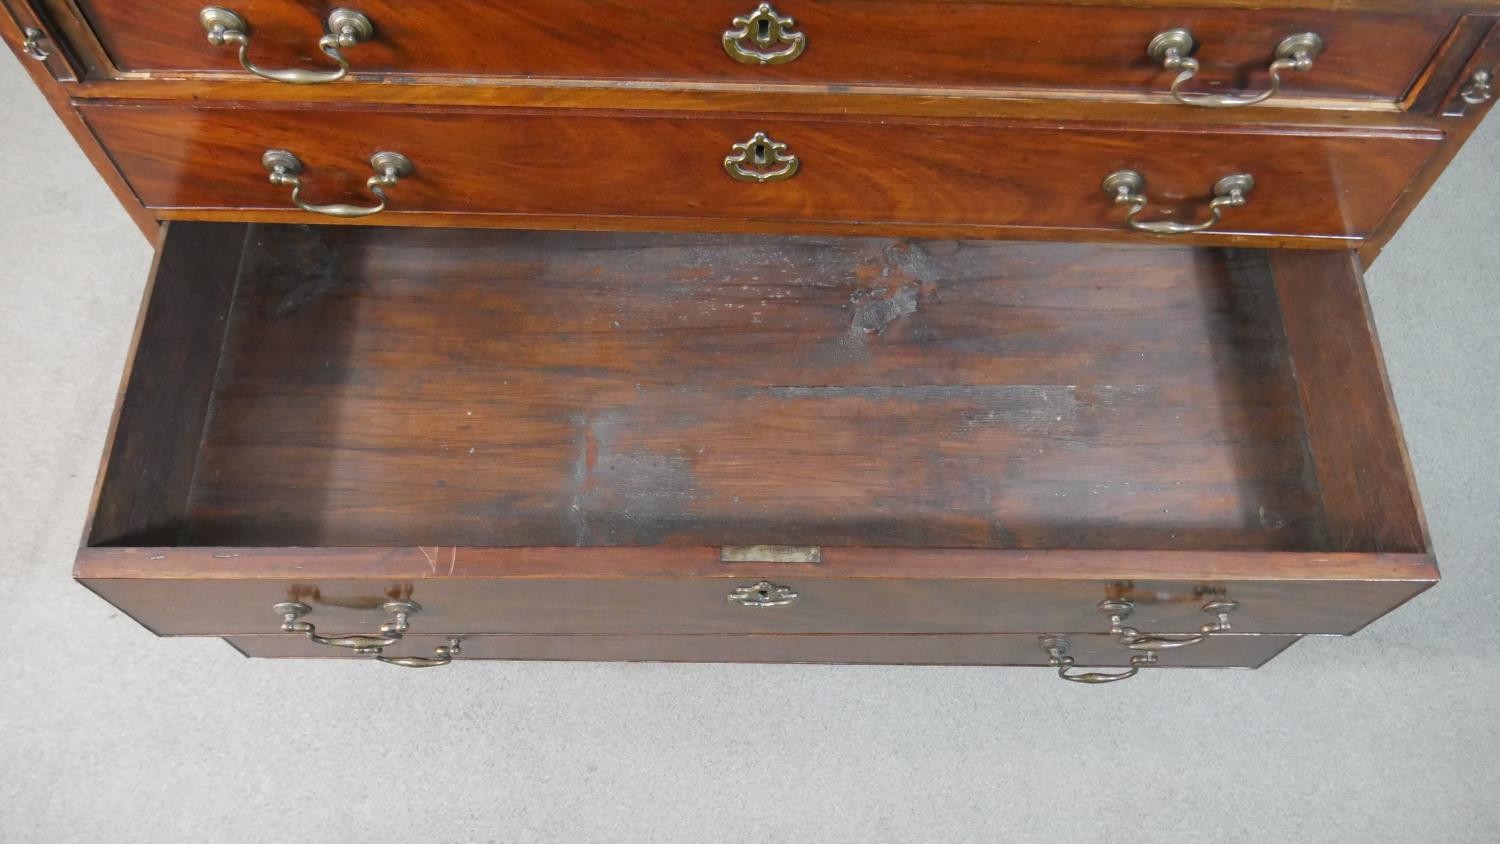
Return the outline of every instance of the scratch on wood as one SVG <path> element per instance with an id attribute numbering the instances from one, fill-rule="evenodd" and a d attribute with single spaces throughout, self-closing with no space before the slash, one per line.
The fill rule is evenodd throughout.
<path id="1" fill-rule="evenodd" d="M 440 550 L 440 546 L 435 546 L 430 554 L 424 546 L 418 546 L 419 550 L 427 560 L 431 570 L 435 575 L 437 572 L 437 562 L 436 555 Z"/>

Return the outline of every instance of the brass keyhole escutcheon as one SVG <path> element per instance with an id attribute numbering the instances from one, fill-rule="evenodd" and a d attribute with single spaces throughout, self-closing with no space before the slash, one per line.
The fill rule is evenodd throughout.
<path id="1" fill-rule="evenodd" d="M 763 132 L 756 132 L 749 140 L 731 145 L 731 154 L 724 159 L 724 166 L 729 175 L 739 181 L 754 182 L 768 182 L 785 180 L 794 176 L 800 168 L 799 158 L 789 152 L 788 144 L 776 141 Z"/>
<path id="2" fill-rule="evenodd" d="M 788 63 L 798 58 L 806 48 L 807 39 L 802 33 L 793 31 L 795 19 L 781 15 L 767 2 L 761 4 L 751 13 L 734 18 L 731 27 L 723 33 L 722 40 L 724 51 L 736 61 L 747 64 L 767 65 Z"/>
<path id="3" fill-rule="evenodd" d="M 800 600 L 800 596 L 793 588 L 766 581 L 761 581 L 751 586 L 740 587 L 731 591 L 727 597 L 730 603 L 753 608 L 771 608 L 788 606 Z"/>

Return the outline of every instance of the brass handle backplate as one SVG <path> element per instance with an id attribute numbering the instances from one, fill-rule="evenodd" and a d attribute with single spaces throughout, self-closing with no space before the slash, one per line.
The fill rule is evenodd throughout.
<path id="1" fill-rule="evenodd" d="M 1268 67 L 1270 81 L 1268 89 L 1258 94 L 1242 96 L 1182 92 L 1182 87 L 1198 75 L 1200 63 L 1192 56 L 1198 44 L 1191 32 L 1183 28 L 1175 28 L 1157 34 L 1150 42 L 1147 49 L 1148 56 L 1167 71 L 1180 71 L 1171 86 L 1171 94 L 1175 100 L 1186 105 L 1211 108 L 1228 108 L 1255 105 L 1269 100 L 1280 92 L 1283 73 L 1289 71 L 1305 72 L 1312 69 L 1315 59 L 1326 48 L 1322 37 L 1318 33 L 1306 32 L 1287 37 L 1276 47 L 1273 60 Z"/>
<path id="2" fill-rule="evenodd" d="M 300 619 L 313 611 L 309 605 L 298 602 L 284 602 L 273 605 L 272 611 L 282 617 L 281 631 L 288 633 L 301 633 L 317 645 L 348 649 L 359 655 L 372 657 L 378 661 L 398 666 L 415 668 L 434 667 L 448 664 L 462 651 L 458 638 L 449 638 L 446 644 L 435 649 L 434 657 L 392 657 L 384 655 L 384 649 L 401 641 L 409 629 L 410 617 L 420 612 L 421 606 L 411 601 L 391 601 L 383 604 L 382 609 L 393 616 L 392 621 L 381 625 L 379 635 L 358 634 L 338 636 L 329 636 L 318 633 L 314 624 Z"/>
<path id="3" fill-rule="evenodd" d="M 1247 196 L 1254 187 L 1255 181 L 1250 174 L 1236 174 L 1223 177 L 1212 188 L 1213 197 L 1209 203 L 1209 218 L 1199 223 L 1183 223 L 1165 220 L 1143 221 L 1137 219 L 1150 202 L 1144 193 L 1146 183 L 1144 177 L 1136 171 L 1122 170 L 1109 175 L 1102 184 L 1103 191 L 1115 198 L 1115 202 L 1131 208 L 1125 220 L 1131 229 L 1158 234 L 1183 234 L 1206 231 L 1217 225 L 1221 220 L 1224 209 L 1242 207 L 1247 203 Z"/>
<path id="4" fill-rule="evenodd" d="M 768 581 L 761 581 L 751 586 L 736 588 L 727 597 L 729 602 L 748 607 L 765 608 L 779 607 L 791 605 L 800 599 L 800 595 L 790 587 L 774 584 Z"/>
<path id="5" fill-rule="evenodd" d="M 46 35 L 42 30 L 32 27 L 26 27 L 23 31 L 24 40 L 22 46 L 23 52 L 29 57 L 40 62 L 44 62 L 50 58 L 52 54 L 50 50 L 43 46 L 42 42 L 46 40 Z"/>
<path id="6" fill-rule="evenodd" d="M 771 182 L 789 179 L 796 175 L 801 166 L 797 155 L 789 153 L 787 144 L 773 140 L 763 132 L 757 132 L 747 141 L 732 144 L 731 154 L 724 159 L 724 166 L 729 175 L 737 180 L 751 182 Z"/>
<path id="7" fill-rule="evenodd" d="M 754 12 L 733 18 L 731 28 L 723 32 L 722 41 L 725 52 L 737 62 L 762 65 L 784 64 L 796 60 L 806 48 L 807 40 L 804 34 L 792 31 L 796 21 L 792 18 L 781 15 L 768 3 L 762 2 Z"/>
<path id="8" fill-rule="evenodd" d="M 293 153 L 283 150 L 267 150 L 262 157 L 262 164 L 268 172 L 271 184 L 292 187 L 291 201 L 300 209 L 313 213 L 345 218 L 366 217 L 386 210 L 389 199 L 385 189 L 396 185 L 400 179 L 410 176 L 414 170 L 411 161 L 398 152 L 381 151 L 371 157 L 370 164 L 376 173 L 366 181 L 367 187 L 378 199 L 376 206 L 359 206 L 344 204 L 315 205 L 301 199 L 303 163 Z"/>
<path id="9" fill-rule="evenodd" d="M 301 69 L 268 69 L 257 66 L 247 57 L 251 41 L 248 24 L 238 13 L 224 7 L 210 6 L 200 10 L 199 21 L 206 33 L 209 43 L 215 46 L 237 45 L 239 62 L 246 71 L 269 80 L 293 84 L 312 84 L 334 82 L 344 79 L 351 72 L 351 66 L 342 51 L 374 38 L 374 27 L 368 18 L 360 12 L 345 8 L 334 9 L 327 18 L 328 31 L 317 43 L 321 51 L 338 63 L 339 69 L 330 71 L 313 71 Z"/>

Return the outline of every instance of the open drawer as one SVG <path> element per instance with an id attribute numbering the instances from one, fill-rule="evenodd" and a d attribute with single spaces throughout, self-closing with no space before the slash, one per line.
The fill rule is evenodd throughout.
<path id="1" fill-rule="evenodd" d="M 514 641 L 581 657 L 726 658 L 726 634 L 746 635 L 746 658 L 777 660 L 774 634 L 787 634 L 785 660 L 851 661 L 922 661 L 920 640 L 892 644 L 892 634 L 927 634 L 933 662 L 974 661 L 948 634 L 1110 635 L 1122 642 L 1175 633 L 1177 645 L 1218 634 L 1350 634 L 1438 579 L 1352 254 L 1028 243 L 171 223 L 165 230 L 76 578 L 159 635 L 284 636 L 323 652 L 304 635 L 516 636 L 475 652 L 507 656 Z M 1292 640 L 1278 635 L 1249 650 L 1224 645 L 1222 665 L 1256 665 Z M 301 648 L 242 640 L 247 652 L 294 656 Z M 874 634 L 863 660 L 848 637 Z"/>

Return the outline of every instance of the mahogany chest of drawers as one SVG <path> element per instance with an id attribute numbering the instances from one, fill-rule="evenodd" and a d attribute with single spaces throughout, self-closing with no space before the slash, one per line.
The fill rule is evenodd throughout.
<path id="1" fill-rule="evenodd" d="M 1499 3 L 1330 0 L 1049 2 L 906 0 L 390 2 L 1 0 L 0 30 L 158 251 L 75 578 L 161 636 L 220 636 L 251 657 L 350 657 L 419 668 L 475 658 L 1043 665 L 1079 682 L 1109 682 L 1161 667 L 1257 667 L 1305 635 L 1348 635 L 1437 582 L 1437 570 L 1365 300 L 1361 273 L 1488 110 L 1500 56 Z"/>

